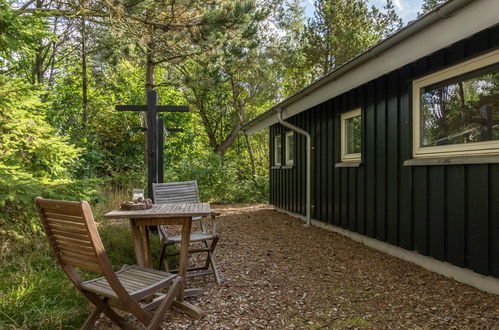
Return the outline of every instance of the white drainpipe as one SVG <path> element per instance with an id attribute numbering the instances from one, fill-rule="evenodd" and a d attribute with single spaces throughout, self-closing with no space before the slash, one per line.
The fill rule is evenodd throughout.
<path id="1" fill-rule="evenodd" d="M 302 129 L 290 123 L 283 120 L 282 117 L 282 109 L 278 109 L 277 114 L 277 118 L 280 124 L 306 137 L 306 226 L 311 226 L 311 137 L 309 133 Z"/>

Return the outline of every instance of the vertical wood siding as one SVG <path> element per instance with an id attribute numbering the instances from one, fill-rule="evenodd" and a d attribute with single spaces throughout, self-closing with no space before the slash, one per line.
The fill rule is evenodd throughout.
<path id="1" fill-rule="evenodd" d="M 412 159 L 412 105 L 411 84 L 414 79 L 499 47 L 499 28 L 497 26 L 442 50 L 314 107 L 289 119 L 291 123 L 308 131 L 312 137 L 312 215 L 315 219 L 372 237 L 462 267 L 467 267 L 479 273 L 499 277 L 499 164 L 450 165 L 446 166 L 402 166 L 405 160 Z M 305 137 L 295 133 L 296 148 L 294 166 L 288 169 L 271 167 L 274 163 L 274 137 L 280 133 L 283 137 L 282 161 L 284 166 L 284 135 L 287 129 L 277 124 L 270 127 L 270 202 L 277 207 L 305 215 Z M 362 141 L 363 161 L 359 168 L 334 167 L 340 160 L 340 114 L 359 107 L 363 110 L 363 137 Z"/>

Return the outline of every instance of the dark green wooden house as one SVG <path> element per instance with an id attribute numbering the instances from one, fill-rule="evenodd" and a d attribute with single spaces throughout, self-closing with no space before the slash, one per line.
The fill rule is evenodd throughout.
<path id="1" fill-rule="evenodd" d="M 243 129 L 251 134 L 262 129 L 270 129 L 270 201 L 276 208 L 306 219 L 313 225 L 325 227 L 397 256 L 491 292 L 499 293 L 499 0 L 452 0 L 422 17 L 246 124 Z M 311 161 L 307 167 L 307 155 Z"/>

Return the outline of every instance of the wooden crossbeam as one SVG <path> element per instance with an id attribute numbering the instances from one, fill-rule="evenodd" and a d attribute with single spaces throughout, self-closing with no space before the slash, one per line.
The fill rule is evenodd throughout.
<path id="1" fill-rule="evenodd" d="M 166 128 L 166 131 L 169 133 L 173 133 L 184 132 L 184 129 L 178 128 Z"/>
<path id="2" fill-rule="evenodd" d="M 175 105 L 162 106 L 158 105 L 156 108 L 157 113 L 158 112 L 189 112 L 190 110 L 188 106 L 173 106 Z M 135 111 L 139 112 L 143 111 L 147 111 L 148 107 L 147 105 L 118 105 L 114 107 L 118 111 Z"/>
<path id="3" fill-rule="evenodd" d="M 140 129 L 146 132 L 147 138 L 146 153 L 147 157 L 148 179 L 148 197 L 153 198 L 152 184 L 154 183 L 163 182 L 163 156 L 164 137 L 165 133 L 164 122 L 162 118 L 158 118 L 158 112 L 189 112 L 190 110 L 188 106 L 167 105 L 161 106 L 157 105 L 157 93 L 153 90 L 149 90 L 147 93 L 147 100 L 146 105 L 116 105 L 115 108 L 118 111 L 123 111 L 146 112 L 147 128 Z M 183 132 L 183 129 L 171 128 L 167 128 L 167 132 Z"/>

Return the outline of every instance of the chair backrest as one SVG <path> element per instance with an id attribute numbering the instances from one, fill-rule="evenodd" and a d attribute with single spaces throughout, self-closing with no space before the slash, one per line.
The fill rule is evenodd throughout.
<path id="1" fill-rule="evenodd" d="M 193 181 L 176 182 L 164 183 L 153 183 L 154 204 L 180 203 L 199 203 L 199 195 L 198 190 L 197 181 L 193 180 Z"/>
<path id="2" fill-rule="evenodd" d="M 105 273 L 104 268 L 110 267 L 110 263 L 107 257 L 94 221 L 90 207 L 87 202 L 74 202 L 44 199 L 38 196 L 35 201 L 36 205 L 41 221 L 50 244 L 51 250 L 54 256 L 63 268 L 67 265 L 98 273 Z"/>

